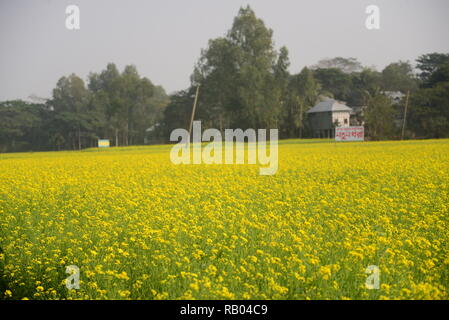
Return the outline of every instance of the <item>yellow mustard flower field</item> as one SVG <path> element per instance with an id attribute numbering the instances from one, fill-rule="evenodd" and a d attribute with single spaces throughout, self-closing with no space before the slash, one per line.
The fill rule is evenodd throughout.
<path id="1" fill-rule="evenodd" d="M 0 154 L 0 299 L 449 299 L 449 140 L 337 143 L 329 141 L 286 140 L 279 143 L 279 169 L 274 176 L 259 175 L 259 165 L 175 165 L 170 162 L 170 146 L 158 146 L 99 149 L 70 152 Z M 66 287 L 67 269 L 72 264 L 79 268 L 79 289 Z M 369 265 L 378 267 L 378 289 L 366 285 L 371 274 L 366 272 Z"/>

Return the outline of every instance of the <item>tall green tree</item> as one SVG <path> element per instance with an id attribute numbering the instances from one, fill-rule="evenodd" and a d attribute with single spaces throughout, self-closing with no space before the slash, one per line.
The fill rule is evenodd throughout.
<path id="1" fill-rule="evenodd" d="M 93 73 L 89 75 L 89 88 L 92 93 L 92 110 L 99 114 L 97 131 L 101 133 L 102 137 L 112 139 L 115 145 L 143 144 L 145 142 L 146 130 L 162 120 L 163 109 L 168 104 L 168 97 L 162 87 L 155 87 L 149 79 L 140 76 L 135 66 L 129 65 L 125 67 L 121 74 L 115 65 L 110 63 L 100 74 Z"/>
<path id="2" fill-rule="evenodd" d="M 273 69 L 276 63 L 277 54 L 274 48 L 272 37 L 273 31 L 267 28 L 262 20 L 257 18 L 253 10 L 249 6 L 245 8 L 241 8 L 228 35 L 231 42 L 237 49 L 237 57 L 236 62 L 239 73 L 239 77 L 238 81 L 239 87 L 237 92 L 240 102 L 241 107 L 236 114 L 235 122 L 240 124 L 243 127 L 262 128 L 271 127 L 277 127 L 280 112 Z"/>
<path id="3" fill-rule="evenodd" d="M 421 55 L 417 60 L 417 69 L 420 69 L 419 78 L 421 79 L 423 87 L 431 87 L 440 82 L 449 81 L 448 77 L 449 63 L 449 54 L 437 53 L 432 53 Z"/>
<path id="4" fill-rule="evenodd" d="M 174 129 L 181 128 L 188 130 L 189 124 L 192 108 L 194 96 L 194 89 L 192 86 L 189 90 L 185 90 L 181 91 L 175 93 L 170 96 L 170 101 L 164 110 L 164 114 L 162 126 L 163 136 L 168 137 L 170 136 L 170 134 Z"/>
<path id="5" fill-rule="evenodd" d="M 449 54 L 432 53 L 420 56 L 417 60 L 417 67 L 420 71 L 419 76 L 421 80 L 421 87 L 411 97 L 411 102 L 407 127 L 413 136 L 432 138 L 438 138 L 449 137 Z"/>
<path id="6" fill-rule="evenodd" d="M 395 111 L 393 107 L 392 102 L 388 97 L 379 93 L 368 97 L 368 104 L 365 113 L 365 123 L 367 134 L 371 139 L 378 140 L 386 139 L 391 138 L 394 134 L 395 127 L 394 125 L 395 115 Z"/>
<path id="7" fill-rule="evenodd" d="M 412 65 L 408 62 L 399 61 L 395 63 L 391 63 L 382 70 L 382 89 L 385 91 L 399 91 L 405 93 L 410 90 L 413 90 L 417 88 L 417 83 L 413 71 Z"/>
<path id="8" fill-rule="evenodd" d="M 102 138 L 111 137 L 115 143 L 115 147 L 119 145 L 119 134 L 123 124 L 123 120 L 121 116 L 123 113 L 123 102 L 121 92 L 121 75 L 114 63 L 109 63 L 104 71 L 98 74 L 92 72 L 89 76 L 89 82 L 88 86 L 93 95 L 92 99 L 93 109 L 103 116 L 100 122 L 100 128 L 98 128 Z"/>
<path id="9" fill-rule="evenodd" d="M 210 40 L 208 49 L 204 50 L 193 75 L 194 85 L 201 84 L 201 95 L 198 112 L 204 116 L 213 122 L 224 120 L 229 127 L 252 128 L 260 128 L 277 127 L 281 114 L 281 97 L 282 89 L 277 80 L 288 62 L 288 53 L 286 49 L 282 49 L 279 55 L 274 48 L 272 37 L 273 31 L 267 28 L 262 20 L 257 18 L 253 10 L 249 7 L 240 9 L 226 37 Z M 202 107 L 207 100 L 209 114 Z M 214 114 L 218 115 L 218 119 L 214 119 Z"/>
<path id="10" fill-rule="evenodd" d="M 336 57 L 328 59 L 330 58 L 320 60 L 316 65 L 312 66 L 312 69 L 338 69 L 347 74 L 361 71 L 363 68 L 361 63 L 355 58 L 351 57 L 351 58 Z"/>
<path id="11" fill-rule="evenodd" d="M 234 111 L 238 110 L 240 105 L 237 93 L 238 89 L 238 71 L 236 62 L 237 56 L 237 51 L 235 47 L 228 38 L 219 38 L 210 40 L 207 50 L 203 50 L 199 61 L 192 76 L 192 85 L 195 86 L 201 85 L 200 94 L 200 98 L 198 102 L 197 117 L 203 121 L 205 127 L 211 127 L 218 128 L 222 131 L 226 128 L 231 127 L 233 119 L 232 114 Z"/>
<path id="12" fill-rule="evenodd" d="M 51 103 L 58 120 L 64 124 L 65 131 L 63 135 L 66 141 L 69 141 L 73 149 L 81 149 L 83 146 L 83 134 L 92 129 L 92 118 L 88 110 L 90 95 L 82 79 L 74 74 L 69 75 L 71 76 L 59 78 L 56 87 L 53 91 L 53 96 Z"/>
<path id="13" fill-rule="evenodd" d="M 412 95 L 410 109 L 407 124 L 407 128 L 409 128 L 416 137 L 435 138 L 449 138 L 449 81 L 445 82 L 440 82 L 432 87 L 419 89 L 417 92 Z"/>
<path id="14" fill-rule="evenodd" d="M 299 74 L 291 76 L 288 87 L 287 99 L 287 103 L 284 110 L 284 123 L 288 133 L 288 136 L 293 137 L 302 137 L 305 125 L 306 112 L 316 103 L 321 90 L 320 84 L 315 79 L 312 71 L 306 67 L 304 67 Z"/>
<path id="15" fill-rule="evenodd" d="M 132 144 L 134 140 L 139 138 L 139 132 L 141 137 L 144 130 L 154 123 L 154 119 L 152 119 L 148 116 L 156 112 L 153 105 L 151 105 L 151 99 L 154 91 L 154 87 L 150 80 L 146 78 L 140 78 L 136 68 L 133 66 L 126 66 L 121 76 L 121 97 L 122 105 L 118 113 L 122 121 L 122 127 L 124 139 L 123 143 L 126 145 Z"/>
<path id="16" fill-rule="evenodd" d="M 382 84 L 382 75 L 378 71 L 368 68 L 364 68 L 361 72 L 351 73 L 351 79 L 350 92 L 346 101 L 350 106 L 367 106 L 369 97 L 373 96 L 380 93 Z"/>
<path id="17" fill-rule="evenodd" d="M 48 116 L 48 110 L 44 104 L 38 104 L 30 103 L 20 100 L 0 102 L 0 117 L 1 121 L 0 130 L 0 152 L 8 152 L 32 150 L 38 150 L 42 147 L 46 148 L 46 134 L 45 121 Z"/>
<path id="18" fill-rule="evenodd" d="M 323 94 L 331 97 L 341 101 L 346 101 L 350 98 L 352 86 L 352 79 L 350 74 L 348 74 L 337 68 L 332 68 L 324 69 L 314 69 L 314 75 L 321 85 Z"/>

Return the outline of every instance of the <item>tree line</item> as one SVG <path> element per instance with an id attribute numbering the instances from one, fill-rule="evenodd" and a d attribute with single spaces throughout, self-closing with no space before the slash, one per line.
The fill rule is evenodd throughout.
<path id="1" fill-rule="evenodd" d="M 131 65 L 127 66 L 120 73 L 115 64 L 111 63 L 102 72 L 89 74 L 87 85 L 81 78 L 74 74 L 60 78 L 53 90 L 52 98 L 43 103 L 28 103 L 20 100 L 0 102 L 0 117 L 2 121 L 0 128 L 0 151 L 51 150 L 73 150 L 97 146 L 98 139 L 109 139 L 112 145 L 119 146 L 125 146 L 135 144 L 145 144 L 147 137 L 147 129 L 161 122 L 164 107 L 169 103 L 169 98 L 161 86 L 156 86 L 148 79 L 139 75 L 135 67 Z"/>
<path id="2" fill-rule="evenodd" d="M 195 119 L 201 120 L 203 129 L 216 128 L 223 130 L 227 128 L 278 128 L 281 138 L 303 138 L 312 136 L 307 119 L 307 111 L 323 98 L 328 97 L 344 102 L 358 111 L 353 120 L 365 125 L 367 136 L 371 139 L 391 139 L 400 138 L 403 131 L 406 138 L 438 138 L 449 137 L 449 54 L 437 53 L 424 54 L 417 59 L 415 70 L 409 62 L 401 61 L 389 64 L 381 71 L 362 65 L 357 59 L 339 57 L 321 60 L 316 65 L 305 67 L 297 74 L 292 74 L 288 71 L 290 63 L 288 50 L 285 46 L 276 51 L 273 40 L 273 33 L 249 6 L 240 9 L 226 35 L 209 41 L 207 48 L 203 49 L 191 76 L 191 85 L 186 89 L 167 96 L 163 88 L 155 85 L 148 79 L 140 76 L 134 66 L 126 66 L 121 73 L 112 62 L 101 73 L 91 73 L 86 83 L 74 74 L 60 78 L 53 91 L 52 98 L 43 103 L 30 103 L 19 100 L 0 102 L 0 151 L 49 150 L 78 149 L 96 146 L 99 138 L 109 139 L 114 146 L 166 142 L 172 130 L 176 128 L 188 128 L 196 89 L 200 87 Z M 407 102 L 406 125 L 403 129 L 406 100 Z M 402 93 L 396 101 L 390 94 Z"/>

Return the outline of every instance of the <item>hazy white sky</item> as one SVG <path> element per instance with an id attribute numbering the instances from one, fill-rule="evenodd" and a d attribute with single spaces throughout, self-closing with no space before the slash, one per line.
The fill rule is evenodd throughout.
<path id="1" fill-rule="evenodd" d="M 289 48 L 291 64 L 290 71 L 296 74 L 303 66 L 315 64 L 320 58 L 340 56 L 357 58 L 366 66 L 374 65 L 381 70 L 387 63 L 403 60 L 413 61 L 421 54 L 433 52 L 449 52 L 449 0 L 443 0 L 283 0 L 141 0 L 0 0 L 0 101 L 8 99 L 25 98 L 32 94 L 49 98 L 58 78 L 73 72 L 85 79 L 90 71 L 99 72 L 110 62 L 115 62 L 121 71 L 126 64 L 135 64 L 141 75 L 148 77 L 153 83 L 162 85 L 168 93 L 188 87 L 190 75 L 199 56 L 201 48 L 205 48 L 209 39 L 225 35 L 240 7 L 249 4 L 273 31 L 276 48 L 285 45 Z M 74 3 L 80 7 L 81 30 L 70 31 L 65 28 L 65 7 Z M 366 13 L 365 9 L 370 3 L 380 7 L 380 30 L 369 30 L 365 28 Z"/>

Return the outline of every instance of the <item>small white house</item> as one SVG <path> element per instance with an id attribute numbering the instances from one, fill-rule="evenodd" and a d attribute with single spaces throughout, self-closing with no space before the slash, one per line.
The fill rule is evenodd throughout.
<path id="1" fill-rule="evenodd" d="M 392 102 L 392 103 L 397 104 L 401 103 L 400 102 L 405 96 L 406 95 L 399 91 L 382 91 L 381 93 L 390 98 Z"/>
<path id="2" fill-rule="evenodd" d="M 340 102 L 329 98 L 323 101 L 322 101 L 307 111 L 309 125 L 313 132 L 313 136 L 319 138 L 333 138 L 335 134 L 335 127 L 346 127 L 350 126 L 350 115 L 353 109 Z"/>

